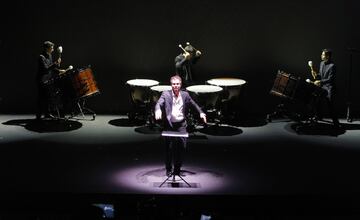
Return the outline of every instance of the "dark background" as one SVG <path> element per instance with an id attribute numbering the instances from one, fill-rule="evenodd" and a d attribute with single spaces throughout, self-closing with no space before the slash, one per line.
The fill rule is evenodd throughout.
<path id="1" fill-rule="evenodd" d="M 272 111 L 279 100 L 269 94 L 278 69 L 306 78 L 311 78 L 307 61 L 312 59 L 317 69 L 320 61 L 321 48 L 331 48 L 334 52 L 334 59 L 338 68 L 337 84 L 339 89 L 336 109 L 341 117 L 345 117 L 347 100 L 351 100 L 354 105 L 353 109 L 357 113 L 359 96 L 357 87 L 360 81 L 358 64 L 360 59 L 360 53 L 354 53 L 350 90 L 349 90 L 350 52 L 349 48 L 360 49 L 359 40 L 359 20 L 360 3 L 354 0 L 334 1 L 287 0 L 263 1 L 256 0 L 248 1 L 207 1 L 203 0 L 191 1 L 91 1 L 87 0 L 73 1 L 22 1 L 16 0 L 1 6 L 0 66 L 1 78 L 0 85 L 1 113 L 35 113 L 36 93 L 35 78 L 38 56 L 41 51 L 43 41 L 49 40 L 63 47 L 62 64 L 65 69 L 69 64 L 77 68 L 91 65 L 101 94 L 88 99 L 87 104 L 98 113 L 117 114 L 129 110 L 129 89 L 125 83 L 128 79 L 143 78 L 154 79 L 166 84 L 174 71 L 174 59 L 181 51 L 177 46 L 188 41 L 203 52 L 203 56 L 195 66 L 196 81 L 200 84 L 211 78 L 225 76 L 236 77 L 246 80 L 247 84 L 242 101 L 244 111 L 253 114 L 264 114 Z M 348 96 L 349 91 L 353 96 Z"/>

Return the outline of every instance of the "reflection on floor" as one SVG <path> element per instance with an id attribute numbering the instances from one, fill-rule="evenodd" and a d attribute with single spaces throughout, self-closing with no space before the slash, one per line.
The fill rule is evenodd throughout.
<path id="1" fill-rule="evenodd" d="M 335 129 L 325 121 L 314 124 L 301 124 L 287 120 L 280 120 L 269 123 L 259 118 L 253 121 L 247 120 L 225 125 L 210 124 L 198 127 L 189 135 L 182 175 L 183 180 L 177 176 L 164 183 L 166 179 L 163 161 L 164 156 L 162 140 L 160 136 L 161 126 L 150 126 L 140 122 L 130 122 L 125 115 L 99 115 L 94 121 L 84 120 L 59 120 L 38 122 L 30 115 L 1 115 L 0 136 L 1 202 L 5 203 L 3 209 L 9 211 L 8 202 L 16 200 L 19 205 L 31 203 L 34 210 L 55 205 L 63 206 L 71 209 L 83 203 L 108 203 L 115 204 L 116 210 L 124 208 L 123 214 L 133 214 L 151 216 L 170 216 L 174 219 L 200 219 L 201 212 L 224 216 L 250 216 L 261 211 L 258 218 L 265 217 L 264 210 L 271 209 L 274 217 L 286 213 L 274 204 L 287 208 L 289 216 L 293 216 L 294 203 L 312 211 L 317 200 L 326 205 L 319 206 L 318 212 L 326 213 L 329 207 L 339 206 L 340 215 L 346 210 L 353 214 L 358 210 L 351 208 L 360 191 L 360 178 L 356 174 L 360 165 L 360 123 L 356 121 L 349 123 L 342 121 L 342 128 Z M 159 211 L 168 208 L 167 204 L 177 204 L 168 212 Z M 68 205 L 59 204 L 59 200 L 66 200 Z M 237 199 L 236 204 L 228 199 Z M 177 216 L 181 211 L 184 218 Z"/>

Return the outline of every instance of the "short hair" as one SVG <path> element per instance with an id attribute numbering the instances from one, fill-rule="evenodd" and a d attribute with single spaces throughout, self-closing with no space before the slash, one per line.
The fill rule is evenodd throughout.
<path id="1" fill-rule="evenodd" d="M 332 57 L 332 51 L 333 50 L 329 49 L 326 48 L 321 51 L 325 53 L 325 55 L 327 55 L 328 57 Z"/>
<path id="2" fill-rule="evenodd" d="M 186 51 L 190 53 L 194 53 L 195 51 L 195 50 L 191 45 L 187 45 L 184 49 Z"/>
<path id="3" fill-rule="evenodd" d="M 50 41 L 45 41 L 43 44 L 43 48 L 46 49 L 50 49 L 48 48 L 54 47 L 55 44 Z"/>
<path id="4" fill-rule="evenodd" d="M 179 75 L 175 75 L 171 77 L 170 80 L 170 84 L 172 80 L 173 82 L 174 79 L 178 79 L 180 82 L 181 84 L 182 82 L 182 80 L 180 76 Z"/>

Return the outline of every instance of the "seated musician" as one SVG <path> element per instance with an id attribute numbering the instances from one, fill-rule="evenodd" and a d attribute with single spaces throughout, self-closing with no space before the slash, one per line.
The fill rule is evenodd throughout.
<path id="1" fill-rule="evenodd" d="M 311 72 L 314 79 L 314 84 L 322 88 L 327 91 L 327 93 L 324 101 L 326 104 L 334 125 L 335 127 L 339 127 L 340 124 L 336 113 L 334 107 L 334 101 L 336 93 L 336 67 L 332 59 L 332 51 L 329 49 L 323 49 L 321 55 L 321 61 L 318 74 L 313 68 L 310 60 L 309 65 L 311 68 Z M 319 104 L 317 115 L 318 119 L 322 119 L 323 113 L 323 109 L 321 103 Z"/>
<path id="2" fill-rule="evenodd" d="M 63 74 L 67 71 L 60 68 L 61 59 L 60 57 L 55 61 L 53 61 L 52 54 L 54 50 L 54 43 L 46 40 L 43 44 L 43 50 L 38 59 L 38 70 L 37 74 L 36 79 L 38 90 L 37 110 L 36 115 L 36 119 L 38 120 L 45 116 L 45 118 L 51 118 L 51 112 L 54 105 L 58 111 L 61 106 L 60 100 L 58 96 L 59 93 L 58 88 L 55 87 L 53 80 L 56 75 Z"/>

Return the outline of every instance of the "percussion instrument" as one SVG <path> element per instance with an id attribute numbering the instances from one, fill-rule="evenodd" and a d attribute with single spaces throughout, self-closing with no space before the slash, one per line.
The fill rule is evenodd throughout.
<path id="1" fill-rule="evenodd" d="M 130 90 L 131 100 L 132 100 L 134 104 L 141 105 L 146 104 L 150 102 L 151 92 L 150 87 L 154 86 L 159 84 L 159 82 L 155 80 L 147 79 L 131 79 L 133 80 L 129 80 L 125 83 L 128 84 L 130 86 Z"/>
<path id="2" fill-rule="evenodd" d="M 172 87 L 169 85 L 158 85 L 154 86 L 150 87 L 150 88 L 152 92 L 152 102 L 155 103 L 157 102 L 161 95 L 163 91 L 172 90 Z"/>
<path id="3" fill-rule="evenodd" d="M 299 77 L 279 71 L 276 77 L 272 88 L 270 94 L 292 101 L 313 107 L 319 101 L 322 96 L 326 95 L 326 91 L 320 87 L 310 82 L 307 82 Z"/>
<path id="4" fill-rule="evenodd" d="M 219 95 L 223 89 L 222 87 L 211 85 L 194 85 L 186 87 L 186 89 L 194 100 L 198 104 L 205 110 L 207 110 L 216 109 Z"/>
<path id="5" fill-rule="evenodd" d="M 300 79 L 299 78 L 292 75 L 288 74 L 284 72 L 278 72 L 276 77 L 272 88 L 270 92 L 273 95 L 285 98 L 291 99 L 295 98 L 295 94 L 296 88 Z"/>
<path id="6" fill-rule="evenodd" d="M 225 77 L 223 78 L 216 78 L 208 80 L 206 82 L 211 85 L 219 86 L 223 88 L 222 96 L 222 100 L 225 101 L 231 101 L 236 99 L 239 98 L 242 89 L 244 84 L 246 84 L 246 81 L 241 79 L 235 78 Z"/>
<path id="7" fill-rule="evenodd" d="M 77 98 L 85 98 L 99 93 L 99 90 L 97 86 L 97 82 L 95 80 L 92 69 L 89 67 L 87 67 L 74 72 L 72 75 L 70 75 L 73 88 L 75 92 Z"/>
<path id="8" fill-rule="evenodd" d="M 319 87 L 309 81 L 309 83 L 299 77 L 283 72 L 278 72 L 271 90 L 270 93 L 276 96 L 292 100 L 302 101 L 306 103 L 308 102 L 310 98 L 315 97 L 322 95 L 326 91 Z"/>

